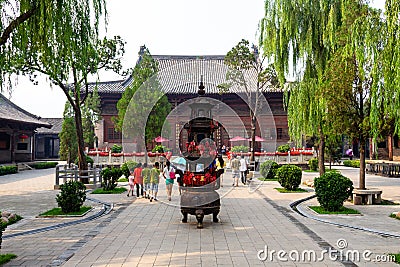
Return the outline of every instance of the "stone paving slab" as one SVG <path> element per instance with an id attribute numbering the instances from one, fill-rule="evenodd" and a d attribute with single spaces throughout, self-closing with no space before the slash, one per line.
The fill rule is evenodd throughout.
<path id="1" fill-rule="evenodd" d="M 268 246 L 268 250 L 299 251 L 309 250 L 320 252 L 325 247 L 330 246 L 334 248 L 338 239 L 346 239 L 348 249 L 371 250 L 374 257 L 389 252 L 399 252 L 399 239 L 387 238 L 355 230 L 324 224 L 301 216 L 288 209 L 288 204 L 292 201 L 312 194 L 312 192 L 301 194 L 282 194 L 273 189 L 279 185 L 275 182 L 268 182 L 247 187 L 232 188 L 230 174 L 226 172 L 223 186 L 219 192 L 222 197 L 221 202 L 220 223 L 213 223 L 210 215 L 205 217 L 204 229 L 196 229 L 196 219 L 190 215 L 188 224 L 180 223 L 181 216 L 178 204 L 179 193 L 175 186 L 172 202 L 166 201 L 164 182 L 160 184 L 159 202 L 150 202 L 145 199 L 128 198 L 125 194 L 117 195 L 96 195 L 95 198 L 117 204 L 110 214 L 90 222 L 34 235 L 18 237 L 4 240 L 1 253 L 15 253 L 19 257 L 4 266 L 57 266 L 61 264 L 68 266 L 184 266 L 190 265 L 213 266 L 344 266 L 339 262 L 334 262 L 327 258 L 322 262 L 277 261 L 275 253 L 275 261 L 260 261 L 257 257 L 257 252 Z M 28 214 L 37 214 L 38 210 L 33 203 L 51 202 L 57 191 L 49 191 L 54 181 L 54 173 L 44 169 L 41 176 L 40 172 L 33 172 L 31 178 L 27 170 L 19 180 L 18 175 L 0 181 L 0 207 L 3 208 L 9 198 L 15 197 L 13 204 L 15 208 L 28 215 L 26 221 L 33 225 L 34 219 Z M 400 201 L 398 180 L 371 175 L 367 179 L 367 185 L 382 185 L 388 197 Z M 363 210 L 363 219 L 372 226 L 384 211 L 377 206 L 360 206 Z M 361 266 L 396 266 L 391 263 L 368 262 L 363 260 L 354 264 Z M 357 179 L 357 170 L 343 168 L 345 173 L 353 179 Z M 25 204 L 24 194 L 30 195 L 31 207 Z M 303 180 L 308 178 L 319 174 L 303 173 Z M 42 199 L 45 194 L 49 195 L 47 199 Z M 30 186 L 20 188 L 26 183 Z M 53 206 L 54 202 L 46 205 Z"/>

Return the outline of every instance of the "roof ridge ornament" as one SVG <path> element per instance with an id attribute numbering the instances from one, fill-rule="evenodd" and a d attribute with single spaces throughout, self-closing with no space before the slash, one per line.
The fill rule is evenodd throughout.
<path id="1" fill-rule="evenodd" d="M 205 93 L 204 87 L 205 89 L 205 87 L 203 83 L 203 75 L 201 75 L 201 79 L 198 92 L 198 95 L 203 96 Z"/>

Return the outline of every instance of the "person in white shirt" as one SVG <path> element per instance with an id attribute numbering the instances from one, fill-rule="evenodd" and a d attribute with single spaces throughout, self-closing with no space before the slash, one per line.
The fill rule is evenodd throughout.
<path id="1" fill-rule="evenodd" d="M 241 173 L 241 180 L 243 184 L 246 184 L 247 176 L 247 162 L 242 154 L 240 161 L 240 165 L 239 169 Z"/>

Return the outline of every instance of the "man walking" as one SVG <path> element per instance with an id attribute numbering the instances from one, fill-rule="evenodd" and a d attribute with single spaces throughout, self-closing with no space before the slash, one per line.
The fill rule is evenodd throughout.
<path id="1" fill-rule="evenodd" d="M 240 161 L 238 160 L 236 155 L 234 155 L 234 158 L 231 163 L 232 173 L 233 182 L 232 186 L 238 186 L 239 174 Z"/>

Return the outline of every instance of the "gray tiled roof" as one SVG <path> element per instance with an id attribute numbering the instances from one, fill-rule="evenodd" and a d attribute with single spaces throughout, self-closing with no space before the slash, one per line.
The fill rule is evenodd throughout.
<path id="1" fill-rule="evenodd" d="M 202 74 L 205 88 L 207 94 L 218 94 L 220 90 L 216 87 L 226 81 L 226 75 L 228 68 L 224 63 L 224 55 L 192 56 L 162 55 L 153 55 L 153 57 L 158 64 L 159 71 L 157 77 L 162 86 L 162 90 L 166 93 L 175 94 L 197 94 Z M 130 76 L 125 80 L 91 83 L 88 90 L 92 92 L 96 85 L 99 93 L 123 93 L 126 87 L 132 83 L 132 77 Z M 245 74 L 250 90 L 256 88 L 256 74 L 248 71 Z M 235 86 L 229 90 L 235 93 L 240 92 L 244 92 L 244 89 Z"/>
<path id="2" fill-rule="evenodd" d="M 88 87 L 88 91 L 91 92 L 97 87 L 98 92 L 101 93 L 123 93 L 126 87 L 126 80 L 118 80 L 116 81 L 112 81 L 100 82 L 90 83 Z M 82 91 L 86 90 L 83 87 Z"/>
<path id="3" fill-rule="evenodd" d="M 42 120 L 49 123 L 49 124 L 53 126 L 50 129 L 42 127 L 37 129 L 37 134 L 58 134 L 60 133 L 62 128 L 63 118 L 43 118 L 40 120 Z"/>
<path id="4" fill-rule="evenodd" d="M 0 120 L 4 120 L 16 122 L 27 123 L 36 125 L 38 127 L 45 127 L 50 128 L 51 126 L 50 124 L 42 120 L 37 116 L 30 113 L 19 107 L 6 98 L 3 94 L 0 93 Z"/>

